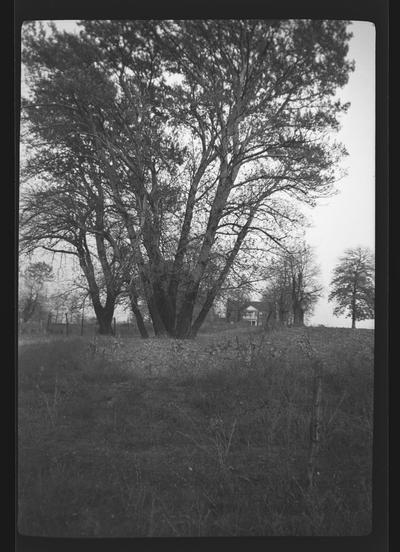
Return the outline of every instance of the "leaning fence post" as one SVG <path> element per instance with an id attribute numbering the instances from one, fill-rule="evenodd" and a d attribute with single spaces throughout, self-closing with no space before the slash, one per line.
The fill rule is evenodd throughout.
<path id="1" fill-rule="evenodd" d="M 48 333 L 50 330 L 51 320 L 52 316 L 51 311 L 48 315 L 46 330 Z"/>
<path id="2" fill-rule="evenodd" d="M 307 475 L 309 488 L 313 487 L 314 481 L 314 475 L 319 451 L 321 436 L 322 414 L 322 361 L 316 358 L 313 362 L 313 398 L 311 414 L 310 429 L 310 446 L 307 470 Z"/>

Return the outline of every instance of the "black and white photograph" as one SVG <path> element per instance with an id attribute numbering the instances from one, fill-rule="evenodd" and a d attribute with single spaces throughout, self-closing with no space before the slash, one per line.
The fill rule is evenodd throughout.
<path id="1" fill-rule="evenodd" d="M 40 19 L 23 21 L 21 32 L 18 198 L 17 393 L 17 531 L 23 536 L 60 538 L 245 537 L 366 537 L 373 530 L 373 473 L 376 292 L 376 27 L 371 21 L 303 18 L 261 19 L 158 19 Z"/>

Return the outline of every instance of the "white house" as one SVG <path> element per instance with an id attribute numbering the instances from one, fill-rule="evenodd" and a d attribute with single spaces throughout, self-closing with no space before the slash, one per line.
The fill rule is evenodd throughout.
<path id="1" fill-rule="evenodd" d="M 257 326 L 262 325 L 263 319 L 263 310 L 261 310 L 261 304 L 260 307 L 255 306 L 255 302 L 248 305 L 242 312 L 242 319 L 248 322 L 253 326 Z"/>

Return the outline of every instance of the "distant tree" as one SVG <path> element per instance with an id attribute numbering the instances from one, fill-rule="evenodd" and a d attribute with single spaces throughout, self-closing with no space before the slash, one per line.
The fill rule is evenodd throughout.
<path id="1" fill-rule="evenodd" d="M 375 285 L 374 272 L 375 260 L 372 251 L 366 247 L 348 248 L 339 260 L 339 264 L 335 267 L 331 284 L 331 291 L 329 295 L 329 300 L 336 303 L 333 313 L 337 316 L 344 314 L 352 320 L 352 328 L 356 328 L 356 321 L 374 318 Z"/>
<path id="2" fill-rule="evenodd" d="M 47 302 L 49 310 L 54 317 L 54 322 L 59 321 L 63 322 L 64 320 L 65 313 L 68 313 L 69 322 L 73 322 L 77 323 L 81 318 L 83 304 L 88 294 L 87 290 L 83 288 L 73 288 L 70 284 L 65 286 L 57 286 L 57 288 L 48 298 L 48 302 Z"/>
<path id="3" fill-rule="evenodd" d="M 318 280 L 319 268 L 316 262 L 314 253 L 310 246 L 304 243 L 294 248 L 283 252 L 272 262 L 267 270 L 266 275 L 269 281 L 263 299 L 269 303 L 277 319 L 284 324 L 292 323 L 297 326 L 304 326 L 304 319 L 306 314 L 311 312 L 314 305 L 320 296 L 322 288 Z"/>
<path id="4" fill-rule="evenodd" d="M 263 294 L 263 302 L 269 305 L 268 320 L 273 320 L 287 326 L 291 322 L 290 309 L 290 302 L 291 298 L 290 289 L 290 282 L 289 265 L 288 260 L 283 252 L 279 256 L 271 261 L 265 273 L 265 277 L 267 281 L 267 286 Z"/>
<path id="5" fill-rule="evenodd" d="M 306 313 L 311 313 L 315 304 L 320 296 L 323 289 L 318 280 L 320 269 L 316 262 L 315 255 L 311 247 L 307 245 L 302 245 L 293 253 L 289 255 L 289 260 L 291 284 L 291 303 L 293 314 L 293 323 L 300 326 L 304 325 L 304 318 Z"/>
<path id="6" fill-rule="evenodd" d="M 23 273 L 19 294 L 19 308 L 20 316 L 24 322 L 28 322 L 38 310 L 39 306 L 43 306 L 43 296 L 42 294 L 45 284 L 53 279 L 53 271 L 51 266 L 45 262 L 30 263 Z"/>

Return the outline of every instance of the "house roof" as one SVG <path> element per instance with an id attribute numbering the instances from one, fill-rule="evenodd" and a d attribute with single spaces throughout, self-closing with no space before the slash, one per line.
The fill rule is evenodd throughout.
<path id="1" fill-rule="evenodd" d="M 264 311 L 268 310 L 268 305 L 266 302 L 260 301 L 250 301 L 246 306 L 245 308 L 247 308 L 251 306 L 260 311 Z"/>
<path id="2" fill-rule="evenodd" d="M 241 310 L 242 311 L 246 309 L 251 306 L 252 307 L 253 307 L 259 311 L 269 311 L 270 309 L 268 302 L 262 301 L 251 301 L 244 303 L 236 300 L 228 299 L 228 307 L 231 306 L 231 308 L 236 308 Z"/>

